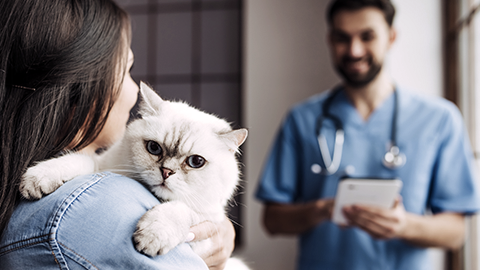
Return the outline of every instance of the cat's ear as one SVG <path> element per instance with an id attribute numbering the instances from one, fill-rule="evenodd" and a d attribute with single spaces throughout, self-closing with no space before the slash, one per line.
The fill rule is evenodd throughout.
<path id="1" fill-rule="evenodd" d="M 248 130 L 244 128 L 240 129 L 234 130 L 228 132 L 221 135 L 222 139 L 226 142 L 230 149 L 229 150 L 233 152 L 237 152 L 239 147 L 244 143 L 248 135 Z"/>
<path id="2" fill-rule="evenodd" d="M 164 102 L 158 94 L 150 87 L 145 83 L 142 80 L 140 83 L 140 94 L 142 98 L 142 100 L 139 105 L 139 111 L 140 115 L 144 116 L 149 115 L 155 115 L 159 113 L 161 103 Z"/>

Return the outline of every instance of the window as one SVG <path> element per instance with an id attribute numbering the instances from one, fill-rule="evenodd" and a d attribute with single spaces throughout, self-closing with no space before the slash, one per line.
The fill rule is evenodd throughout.
<path id="1" fill-rule="evenodd" d="M 474 152 L 478 167 L 480 169 L 480 56 L 480 0 L 445 0 L 446 36 L 446 97 L 456 103 L 462 112 L 468 131 Z M 480 265 L 480 220 L 478 215 L 469 218 L 467 240 L 464 250 L 452 256 L 453 262 L 451 269 L 479 269 Z"/>

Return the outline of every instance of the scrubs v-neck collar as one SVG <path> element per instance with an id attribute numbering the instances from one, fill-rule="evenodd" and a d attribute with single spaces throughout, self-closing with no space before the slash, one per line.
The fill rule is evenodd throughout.
<path id="1" fill-rule="evenodd" d="M 379 128 L 390 130 L 390 127 L 385 126 L 385 123 L 391 123 L 393 119 L 394 101 L 394 94 L 392 93 L 372 112 L 367 120 L 363 119 L 358 111 L 350 101 L 343 87 L 340 87 L 340 92 L 337 97 L 335 97 L 330 108 L 330 113 L 337 116 L 343 123 L 344 127 L 349 126 L 359 129 L 368 129 L 375 130 Z"/>

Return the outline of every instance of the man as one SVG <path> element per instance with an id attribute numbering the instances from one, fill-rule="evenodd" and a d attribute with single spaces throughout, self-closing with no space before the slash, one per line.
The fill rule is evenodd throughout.
<path id="1" fill-rule="evenodd" d="M 335 68 L 343 79 L 342 84 L 326 93 L 317 95 L 294 107 L 284 121 L 265 166 L 256 197 L 265 202 L 264 225 L 271 234 L 300 235 L 300 246 L 298 269 L 370 269 L 431 269 L 426 247 L 459 248 L 464 242 L 464 216 L 480 210 L 480 189 L 474 178 L 473 156 L 459 110 L 448 101 L 438 98 L 424 98 L 396 86 L 383 67 L 386 55 L 397 37 L 392 24 L 395 11 L 389 0 L 337 0 L 330 4 L 328 15 L 329 31 L 329 43 Z M 344 207 L 343 212 L 349 223 L 345 228 L 330 222 L 337 184 L 346 173 L 354 177 L 399 178 L 403 183 L 403 188 L 392 209 L 359 205 Z M 317 138 L 319 130 L 326 137 L 329 151 L 324 151 L 329 155 L 334 151 L 335 132 L 338 128 L 337 122 L 341 122 L 345 135 L 342 158 L 337 170 L 328 171 L 330 161 L 323 161 Z M 385 166 L 382 161 L 393 140 L 406 162 L 393 167 Z"/>

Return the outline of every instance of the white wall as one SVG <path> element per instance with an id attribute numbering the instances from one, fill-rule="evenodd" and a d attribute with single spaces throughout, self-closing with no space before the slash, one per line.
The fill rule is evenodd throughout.
<path id="1" fill-rule="evenodd" d="M 320 0 L 245 0 L 244 38 L 244 119 L 250 133 L 246 145 L 244 158 L 246 187 L 246 206 L 244 210 L 245 246 L 237 254 L 242 257 L 256 270 L 273 270 L 294 269 L 296 252 L 296 239 L 291 237 L 279 237 L 271 238 L 265 234 L 261 224 L 261 204 L 254 199 L 254 194 L 263 163 L 277 129 L 284 115 L 293 104 L 330 87 L 340 81 L 331 67 L 329 54 L 326 44 L 326 32 L 325 11 L 328 1 Z M 392 49 L 388 62 L 388 68 L 397 82 L 427 94 L 440 95 L 443 90 L 442 70 L 441 9 L 441 0 L 396 0 L 397 13 L 396 26 L 399 32 L 397 43 Z"/>
<path id="2" fill-rule="evenodd" d="M 441 5 L 442 1 L 434 0 L 393 0 L 397 13 L 394 24 L 398 32 L 397 42 L 391 51 L 388 63 L 388 67 L 395 81 L 400 84 L 414 89 L 426 94 L 435 95 L 443 95 L 443 57 L 442 52 L 443 48 L 442 29 L 442 9 Z"/>

